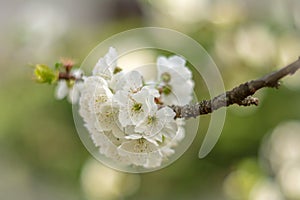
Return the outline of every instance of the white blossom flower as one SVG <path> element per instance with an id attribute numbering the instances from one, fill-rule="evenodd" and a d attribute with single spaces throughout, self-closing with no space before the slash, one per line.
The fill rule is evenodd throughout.
<path id="1" fill-rule="evenodd" d="M 87 78 L 86 78 L 82 87 L 80 100 L 79 103 L 80 107 L 79 112 L 80 114 L 83 118 L 86 123 L 89 122 L 95 123 L 96 119 L 96 117 L 95 113 L 100 110 L 100 106 L 104 103 L 107 102 L 112 95 L 108 88 L 107 83 L 105 80 L 100 77 L 96 76 L 91 76 Z"/>
<path id="2" fill-rule="evenodd" d="M 67 95 L 68 97 L 69 92 L 69 88 L 66 81 L 65 80 L 62 80 L 58 81 L 58 84 L 56 88 L 56 92 L 55 94 L 57 99 L 61 100 L 62 99 L 66 97 Z"/>
<path id="3" fill-rule="evenodd" d="M 177 145 L 177 143 L 183 140 L 185 136 L 185 120 L 181 118 L 177 118 L 176 121 L 176 123 L 178 127 L 178 129 L 175 136 L 174 137 L 174 142 L 178 142 L 174 145 Z"/>
<path id="4" fill-rule="evenodd" d="M 115 160 L 128 164 L 127 158 L 120 156 L 117 150 L 118 146 L 123 142 L 124 138 L 123 131 L 119 129 L 117 121 L 113 121 L 117 115 L 116 110 L 118 108 L 113 106 L 115 105 L 111 103 L 112 94 L 108 88 L 106 81 L 100 77 L 96 76 L 89 76 L 85 81 L 83 86 L 82 93 L 79 104 L 80 106 L 79 112 L 85 122 L 85 126 L 90 134 L 90 136 L 96 146 L 99 147 L 99 152 L 104 155 Z"/>
<path id="5" fill-rule="evenodd" d="M 177 130 L 178 131 L 174 132 L 174 127 L 170 126 L 168 126 L 163 129 L 169 133 L 171 133 L 172 137 L 165 137 L 165 142 L 164 140 L 165 145 L 161 148 L 161 152 L 164 156 L 168 157 L 174 154 L 176 150 L 172 149 L 177 146 L 179 142 L 180 142 L 184 139 L 185 135 L 185 130 L 184 126 L 185 124 L 184 119 L 176 119 Z M 171 125 L 175 126 L 174 124 Z M 165 133 L 164 135 L 166 135 Z"/>
<path id="6" fill-rule="evenodd" d="M 83 84 L 80 80 L 78 83 L 77 81 L 69 91 L 68 99 L 70 103 L 71 102 L 73 104 L 77 103 L 79 101 L 80 95 L 81 90 L 83 86 Z"/>
<path id="7" fill-rule="evenodd" d="M 143 166 L 147 168 L 151 168 L 160 166 L 163 159 L 163 156 L 159 150 L 159 147 L 150 142 L 143 138 L 142 138 L 134 140 L 130 140 L 121 144 L 118 149 L 120 154 L 120 155 L 128 157 L 128 160 L 133 164 L 139 166 Z"/>
<path id="8" fill-rule="evenodd" d="M 122 90 L 127 91 L 129 93 L 135 93 L 139 91 L 140 91 L 143 86 L 143 78 L 141 74 L 139 72 L 135 71 L 131 71 L 124 76 L 125 82 L 124 86 L 123 86 Z"/>
<path id="9" fill-rule="evenodd" d="M 90 91 L 94 93 L 93 94 L 92 98 L 90 100 L 90 108 L 93 114 L 97 114 L 97 113 L 101 112 L 101 107 L 104 103 L 108 102 L 112 102 L 111 101 L 113 95 L 109 89 L 107 85 L 99 85 L 95 87 L 94 91 Z"/>
<path id="10" fill-rule="evenodd" d="M 110 81 L 109 82 L 109 87 L 114 93 L 119 90 L 123 90 L 122 89 L 126 82 L 124 81 L 126 81 L 125 77 L 126 73 L 125 74 L 122 70 L 121 72 L 119 72 L 115 74 L 114 73 Z"/>
<path id="11" fill-rule="evenodd" d="M 186 61 L 182 58 L 178 56 L 172 56 L 168 58 L 160 56 L 157 60 L 158 78 L 161 82 L 162 90 L 162 94 L 161 98 L 163 103 L 166 105 L 183 105 L 188 104 L 192 100 L 192 96 L 194 84 L 192 80 L 192 74 L 190 70 L 186 66 Z"/>
<path id="12" fill-rule="evenodd" d="M 111 131 L 108 131 L 100 132 L 93 126 L 89 126 L 87 123 L 86 126 L 95 145 L 95 146 L 99 148 L 99 152 L 109 158 L 113 159 L 118 162 L 128 165 L 131 163 L 128 158 L 119 154 L 118 150 L 118 146 L 119 146 L 124 142 L 121 138 L 117 138 L 113 135 Z"/>
<path id="13" fill-rule="evenodd" d="M 109 87 L 115 92 L 121 90 L 125 91 L 129 93 L 135 93 L 139 91 L 143 86 L 143 77 L 139 72 L 135 71 L 131 71 L 127 73 L 121 72 L 118 73 L 113 75 L 112 78 L 109 83 Z"/>
<path id="14" fill-rule="evenodd" d="M 153 95 L 154 93 L 151 88 L 146 87 L 144 87 L 139 91 L 131 94 L 123 90 L 117 92 L 115 96 L 114 95 L 114 100 L 120 105 L 119 118 L 120 123 L 124 127 L 128 125 L 136 125 L 142 122 L 145 117 L 148 116 L 149 112 L 156 109 L 157 105 L 156 105 L 154 100 L 155 96 Z"/>
<path id="15" fill-rule="evenodd" d="M 192 75 L 183 58 L 175 56 L 169 58 L 159 57 L 157 62 L 158 72 L 158 83 L 152 83 L 144 82 L 143 75 L 136 71 L 132 71 L 127 73 L 118 71 L 117 64 L 117 53 L 115 49 L 111 47 L 106 55 L 100 59 L 93 70 L 93 75 L 86 78 L 82 84 L 80 100 L 79 101 L 79 114 L 81 115 L 92 140 L 100 153 L 113 160 L 119 163 L 147 168 L 152 168 L 161 166 L 162 162 L 175 153 L 174 147 L 185 137 L 184 120 L 174 119 L 175 113 L 168 105 L 183 105 L 189 103 L 192 99 L 192 95 L 194 83 L 191 79 Z M 65 90 L 67 87 L 61 83 L 60 96 L 67 96 Z M 79 76 L 80 72 L 75 74 Z"/>
<path id="16" fill-rule="evenodd" d="M 117 105 L 115 105 L 111 102 L 107 102 L 102 105 L 100 109 L 96 114 L 97 121 L 95 122 L 95 126 L 98 131 L 112 131 L 112 133 L 117 139 L 124 138 L 125 136 L 124 129 L 121 125 L 118 119 L 118 113 L 119 111 Z"/>
<path id="17" fill-rule="evenodd" d="M 100 76 L 105 79 L 109 81 L 112 77 L 117 66 L 117 61 L 118 55 L 116 49 L 112 47 L 110 47 L 108 52 L 104 57 L 99 59 L 96 65 L 93 70 L 93 75 Z"/>
<path id="18" fill-rule="evenodd" d="M 81 69 L 71 70 L 71 75 L 74 76 L 77 81 L 72 80 L 68 81 L 64 80 L 59 80 L 57 85 L 55 94 L 56 98 L 60 100 L 65 98 L 66 96 L 68 100 L 68 101 L 73 104 L 77 103 L 79 99 L 81 89 L 82 89 L 83 84 L 81 80 L 79 80 L 83 78 L 83 72 Z"/>
<path id="19" fill-rule="evenodd" d="M 168 107 L 165 107 L 160 109 L 158 111 L 154 110 L 152 110 L 149 114 L 144 120 L 144 121 L 136 126 L 135 131 L 139 133 L 140 135 L 146 139 L 151 142 L 154 139 L 162 143 L 163 137 L 167 136 L 168 138 L 169 134 L 162 134 L 168 132 L 162 130 L 169 125 L 166 124 L 174 122 L 175 113 L 172 109 Z M 176 127 L 174 127 L 173 132 L 175 134 L 177 130 L 176 131 Z"/>

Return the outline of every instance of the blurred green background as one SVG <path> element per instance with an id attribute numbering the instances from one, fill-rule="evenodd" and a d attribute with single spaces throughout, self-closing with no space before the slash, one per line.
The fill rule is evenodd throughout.
<path id="1" fill-rule="evenodd" d="M 241 107 L 233 106 L 227 109 L 227 116 L 223 132 L 215 148 L 206 158 L 199 160 L 198 154 L 209 120 L 209 116 L 201 116 L 200 129 L 192 145 L 182 157 L 170 166 L 155 172 L 144 174 L 129 174 L 117 172 L 105 167 L 93 159 L 82 144 L 78 136 L 73 122 L 71 105 L 66 101 L 55 101 L 53 86 L 36 84 L 32 79 L 32 69 L 29 64 L 42 63 L 54 64 L 61 56 L 74 58 L 79 64 L 97 44 L 112 35 L 131 28 L 150 26 L 164 27 L 174 29 L 190 36 L 204 46 L 215 61 L 223 77 L 226 90 L 241 83 L 256 78 L 296 60 L 300 54 L 300 2 L 296 0 L 267 0 L 263 1 L 241 0 L 139 0 L 90 0 L 86 1 L 72 0 L 30 0 L 26 1 L 18 0 L 5 1 L 1 0 L 0 5 L 0 53 L 0 106 L 0 199 L 45 200 L 59 199 L 66 200 L 99 200 L 121 199 L 144 200 L 161 199 L 258 200 L 300 199 L 300 73 L 284 79 L 280 90 L 266 89 L 255 95 L 261 99 L 259 107 Z"/>

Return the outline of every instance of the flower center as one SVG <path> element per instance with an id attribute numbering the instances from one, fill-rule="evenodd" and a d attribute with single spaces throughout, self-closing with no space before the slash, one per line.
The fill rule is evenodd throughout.
<path id="1" fill-rule="evenodd" d="M 104 95 L 100 95 L 96 97 L 95 102 L 96 103 L 103 103 L 107 101 L 107 97 Z"/>
<path id="2" fill-rule="evenodd" d="M 137 102 L 133 104 L 132 109 L 132 110 L 136 112 L 140 111 L 142 107 L 142 103 L 137 103 Z"/>
<path id="3" fill-rule="evenodd" d="M 172 88 L 171 85 L 167 84 L 168 85 L 164 85 L 162 88 L 162 90 L 163 94 L 168 95 L 172 92 Z"/>
<path id="4" fill-rule="evenodd" d="M 161 78 L 163 82 L 167 83 L 170 82 L 171 78 L 171 75 L 169 73 L 165 72 L 161 74 Z"/>
<path id="5" fill-rule="evenodd" d="M 145 142 L 145 139 L 144 138 L 140 138 L 134 146 L 134 152 L 141 153 L 142 153 L 148 150 L 148 146 Z"/>
<path id="6" fill-rule="evenodd" d="M 155 122 L 156 121 L 156 117 L 154 116 L 148 116 L 147 124 L 151 124 Z"/>

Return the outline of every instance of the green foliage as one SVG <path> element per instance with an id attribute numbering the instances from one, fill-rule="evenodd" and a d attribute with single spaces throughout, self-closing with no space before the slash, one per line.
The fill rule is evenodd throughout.
<path id="1" fill-rule="evenodd" d="M 53 70 L 46 65 L 42 64 L 37 64 L 35 67 L 34 73 L 36 81 L 39 83 L 46 83 L 51 84 L 55 83 L 58 79 L 58 76 L 59 74 L 57 70 Z"/>
<path id="2" fill-rule="evenodd" d="M 55 64 L 55 69 L 58 70 L 63 66 L 63 63 L 59 62 L 58 62 L 56 63 Z"/>

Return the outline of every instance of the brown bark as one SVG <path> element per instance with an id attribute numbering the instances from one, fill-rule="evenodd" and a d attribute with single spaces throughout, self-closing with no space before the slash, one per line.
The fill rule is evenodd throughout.
<path id="1" fill-rule="evenodd" d="M 242 106 L 258 105 L 258 99 L 251 96 L 256 93 L 259 89 L 267 87 L 274 88 L 278 88 L 280 85 L 279 80 L 288 75 L 294 74 L 300 67 L 300 56 L 298 60 L 279 70 L 266 75 L 258 79 L 249 81 L 239 85 L 231 90 L 217 96 L 210 100 L 203 100 L 194 104 L 182 106 L 178 106 L 174 105 L 170 106 L 176 113 L 176 118 L 187 118 L 196 117 L 200 115 L 208 114 L 222 107 L 226 107 L 235 104 Z"/>

